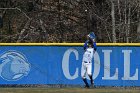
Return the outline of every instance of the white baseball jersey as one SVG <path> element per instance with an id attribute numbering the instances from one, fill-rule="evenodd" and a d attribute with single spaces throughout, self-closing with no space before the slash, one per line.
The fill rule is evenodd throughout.
<path id="1" fill-rule="evenodd" d="M 86 63 L 90 62 L 91 64 L 92 61 L 94 48 L 87 48 L 83 56 L 83 62 L 88 62 Z"/>
<path id="2" fill-rule="evenodd" d="M 92 60 L 94 52 L 94 48 L 87 48 L 83 56 L 82 64 L 81 73 L 82 78 L 86 78 L 86 73 L 89 75 L 93 74 L 92 73 Z"/>

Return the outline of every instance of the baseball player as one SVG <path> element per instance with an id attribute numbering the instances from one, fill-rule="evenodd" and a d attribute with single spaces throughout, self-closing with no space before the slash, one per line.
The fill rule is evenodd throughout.
<path id="1" fill-rule="evenodd" d="M 83 55 L 82 65 L 81 72 L 81 76 L 86 86 L 84 87 L 89 88 L 89 85 L 86 79 L 86 75 L 87 73 L 90 79 L 91 85 L 92 86 L 93 86 L 92 71 L 92 60 L 94 53 L 96 50 L 97 49 L 95 39 L 95 35 L 92 31 L 88 36 L 87 34 L 87 40 L 84 45 L 84 49 L 85 51 Z"/>

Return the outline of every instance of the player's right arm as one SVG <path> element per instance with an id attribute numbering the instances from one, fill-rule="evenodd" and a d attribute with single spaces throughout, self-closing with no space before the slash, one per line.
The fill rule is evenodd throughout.
<path id="1" fill-rule="evenodd" d="M 84 48 L 85 51 L 88 47 L 88 39 L 84 44 L 83 48 Z"/>

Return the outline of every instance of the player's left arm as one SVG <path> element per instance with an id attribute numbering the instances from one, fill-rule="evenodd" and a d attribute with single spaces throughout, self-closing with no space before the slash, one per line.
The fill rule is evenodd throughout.
<path id="1" fill-rule="evenodd" d="M 95 40 L 93 40 L 93 44 L 94 52 L 95 53 L 97 49 L 97 46 Z"/>
<path id="2" fill-rule="evenodd" d="M 97 50 L 97 47 L 96 42 L 93 42 L 93 46 L 95 51 Z"/>

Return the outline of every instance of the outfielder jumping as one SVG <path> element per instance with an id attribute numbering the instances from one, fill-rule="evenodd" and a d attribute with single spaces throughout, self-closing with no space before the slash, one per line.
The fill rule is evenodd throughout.
<path id="1" fill-rule="evenodd" d="M 88 88 L 90 87 L 86 79 L 86 75 L 87 73 L 90 79 L 91 85 L 92 87 L 94 85 L 92 77 L 92 59 L 95 52 L 97 48 L 95 40 L 95 36 L 94 32 L 91 32 L 91 33 L 87 35 L 87 40 L 84 45 L 84 49 L 85 51 L 83 55 L 82 65 L 81 72 L 81 76 L 85 84 L 85 87 Z"/>

